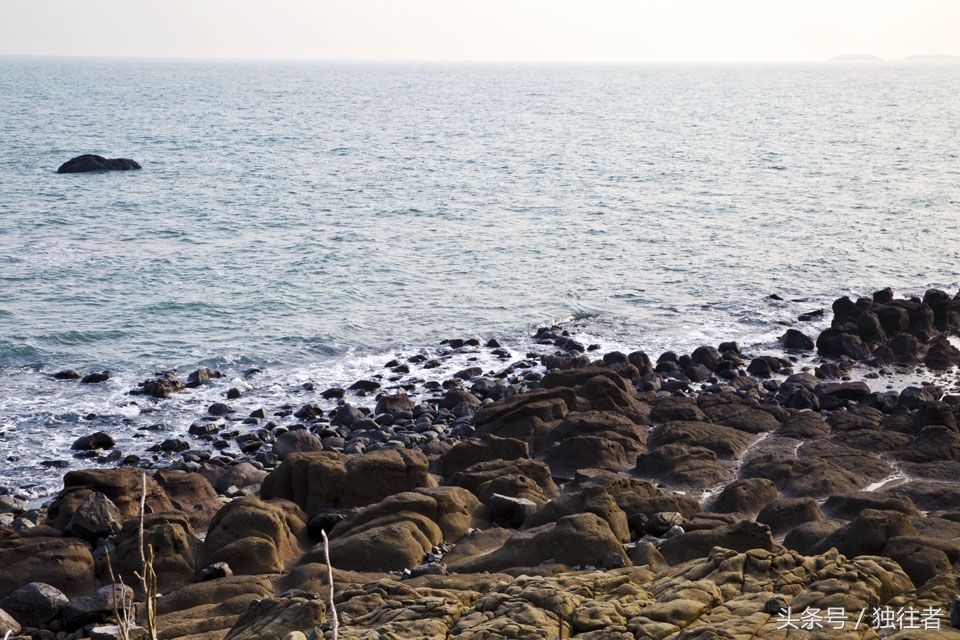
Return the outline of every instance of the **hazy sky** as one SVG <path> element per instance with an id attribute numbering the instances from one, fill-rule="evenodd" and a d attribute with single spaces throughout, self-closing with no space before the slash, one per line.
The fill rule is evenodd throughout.
<path id="1" fill-rule="evenodd" d="M 917 54 L 960 54 L 960 0 L 277 0 L 0 0 L 0 54 L 185 57 L 350 59 L 375 60 L 712 61 L 790 61 L 823 60 L 839 54 L 868 53 L 891 59 Z"/>

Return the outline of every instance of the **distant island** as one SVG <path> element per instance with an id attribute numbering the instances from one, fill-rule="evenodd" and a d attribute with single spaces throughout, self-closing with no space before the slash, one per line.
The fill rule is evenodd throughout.
<path id="1" fill-rule="evenodd" d="M 870 54 L 843 54 L 845 55 L 840 55 L 830 58 L 830 61 L 834 62 L 839 61 L 845 62 L 854 61 L 880 61 L 883 59 L 878 56 Z"/>

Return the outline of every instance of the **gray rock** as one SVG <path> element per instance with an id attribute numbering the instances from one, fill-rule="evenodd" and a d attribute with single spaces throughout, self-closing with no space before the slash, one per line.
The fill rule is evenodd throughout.
<path id="1" fill-rule="evenodd" d="M 90 542 L 94 542 L 98 539 L 110 535 L 119 531 L 122 524 L 122 516 L 118 508 L 107 496 L 100 492 L 94 492 L 87 497 L 75 511 L 64 530 L 67 535 L 84 539 Z"/>
<path id="2" fill-rule="evenodd" d="M 50 585 L 37 582 L 31 582 L 16 590 L 0 601 L 0 607 L 8 612 L 24 627 L 44 628 L 52 621 L 60 616 L 69 599 L 61 591 Z"/>
<path id="3" fill-rule="evenodd" d="M 112 584 L 100 588 L 94 595 L 85 597 L 75 598 L 66 603 L 63 609 L 63 616 L 65 627 L 69 630 L 77 629 L 86 625 L 106 622 L 113 618 L 115 609 L 122 611 L 127 603 L 133 603 L 134 592 L 131 587 L 118 584 Z"/>
<path id="4" fill-rule="evenodd" d="M 10 513 L 15 514 L 21 513 L 25 511 L 30 507 L 27 501 L 19 499 L 11 495 L 2 495 L 0 498 L 0 514 Z"/>

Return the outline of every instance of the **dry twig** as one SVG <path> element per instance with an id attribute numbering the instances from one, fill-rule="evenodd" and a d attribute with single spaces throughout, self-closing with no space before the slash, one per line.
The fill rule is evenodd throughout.
<path id="1" fill-rule="evenodd" d="M 334 602 L 334 583 L 331 563 L 330 562 L 328 537 L 325 531 L 321 530 L 324 546 L 325 561 L 327 566 L 328 582 L 329 587 L 328 591 L 329 599 L 329 606 L 332 618 L 332 640 L 338 640 L 338 635 L 339 623 L 338 616 Z"/>

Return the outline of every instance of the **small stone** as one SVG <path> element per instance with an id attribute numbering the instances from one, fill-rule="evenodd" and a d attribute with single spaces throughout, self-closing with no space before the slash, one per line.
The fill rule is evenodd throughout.
<path id="1" fill-rule="evenodd" d="M 230 577 L 234 574 L 228 563 L 224 562 L 216 562 L 202 569 L 199 573 L 199 579 L 201 582 L 220 578 Z"/>
<path id="2" fill-rule="evenodd" d="M 229 389 L 226 394 L 226 399 L 238 399 L 243 395 L 242 391 L 238 388 L 234 387 Z"/>
<path id="3" fill-rule="evenodd" d="M 787 610 L 787 602 L 781 597 L 772 597 L 765 602 L 764 609 L 764 613 L 771 615 L 777 615 Z"/>

